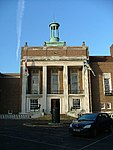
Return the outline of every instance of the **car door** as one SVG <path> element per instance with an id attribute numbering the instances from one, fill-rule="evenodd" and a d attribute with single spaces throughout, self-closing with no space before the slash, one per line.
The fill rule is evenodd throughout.
<path id="1" fill-rule="evenodd" d="M 105 124 L 105 120 L 102 114 L 98 114 L 96 122 L 96 125 L 97 129 L 99 132 L 104 130 L 106 125 Z"/>
<path id="2" fill-rule="evenodd" d="M 104 113 L 102 114 L 104 121 L 104 130 L 109 129 L 110 125 L 110 116 L 109 118 L 108 114 Z"/>

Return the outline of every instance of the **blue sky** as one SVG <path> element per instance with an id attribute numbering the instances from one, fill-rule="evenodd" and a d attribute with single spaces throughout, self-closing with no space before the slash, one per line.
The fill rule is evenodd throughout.
<path id="1" fill-rule="evenodd" d="M 20 73 L 20 59 L 21 47 L 24 46 L 25 42 L 28 42 L 28 46 L 43 46 L 44 41 L 49 41 L 50 34 L 49 25 L 53 21 L 55 16 L 56 22 L 60 23 L 60 41 L 66 41 L 68 46 L 81 46 L 84 40 L 89 48 L 89 54 L 95 56 L 104 56 L 102 55 L 110 56 L 110 47 L 113 42 L 113 0 L 19 0 L 0 0 L 0 72 L 5 73 Z"/>

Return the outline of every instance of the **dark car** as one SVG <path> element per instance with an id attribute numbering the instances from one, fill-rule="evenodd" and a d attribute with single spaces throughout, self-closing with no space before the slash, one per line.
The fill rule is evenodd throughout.
<path id="1" fill-rule="evenodd" d="M 78 120 L 73 121 L 70 125 L 69 130 L 71 134 L 80 135 L 80 134 L 87 135 L 94 137 L 99 133 L 102 132 L 106 131 L 113 132 L 113 121 L 111 117 L 106 113 L 88 113 L 90 114 L 85 114 L 81 116 Z"/>

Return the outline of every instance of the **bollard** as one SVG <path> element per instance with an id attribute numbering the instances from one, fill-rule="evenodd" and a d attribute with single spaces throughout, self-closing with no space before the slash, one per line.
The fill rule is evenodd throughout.
<path id="1" fill-rule="evenodd" d="M 52 123 L 60 123 L 60 109 L 58 108 L 53 108 L 52 113 Z"/>

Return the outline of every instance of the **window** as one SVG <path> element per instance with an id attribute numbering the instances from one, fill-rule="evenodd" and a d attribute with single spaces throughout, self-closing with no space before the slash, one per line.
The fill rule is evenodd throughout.
<path id="1" fill-rule="evenodd" d="M 30 110 L 33 111 L 37 110 L 41 107 L 40 106 L 38 103 L 38 99 L 30 99 Z"/>
<path id="2" fill-rule="evenodd" d="M 105 103 L 104 103 L 99 104 L 101 105 L 101 109 L 105 109 Z"/>
<path id="3" fill-rule="evenodd" d="M 51 93 L 55 93 L 53 94 L 58 93 L 59 87 L 58 85 L 60 84 L 58 84 L 59 82 L 58 69 L 52 69 L 51 72 Z"/>
<path id="4" fill-rule="evenodd" d="M 63 67 L 58 66 L 56 67 L 51 66 L 47 68 L 47 93 L 50 94 L 63 94 Z"/>
<path id="5" fill-rule="evenodd" d="M 39 70 L 34 70 L 32 73 L 31 81 L 32 89 L 32 94 L 40 94 L 40 75 Z"/>
<path id="6" fill-rule="evenodd" d="M 73 108 L 78 109 L 80 109 L 80 99 L 73 99 Z"/>
<path id="7" fill-rule="evenodd" d="M 33 110 L 37 108 L 38 106 L 38 100 L 36 99 L 31 99 L 30 102 L 30 110 Z"/>
<path id="8" fill-rule="evenodd" d="M 111 84 L 111 73 L 104 73 L 103 76 L 104 88 L 104 92 L 107 93 L 111 93 L 112 89 Z"/>
<path id="9" fill-rule="evenodd" d="M 107 109 L 111 109 L 111 103 L 107 102 L 109 103 L 106 103 L 106 105 Z"/>
<path id="10" fill-rule="evenodd" d="M 75 69 L 71 69 L 70 72 L 70 83 L 71 81 L 70 85 L 71 83 L 70 88 L 70 93 L 73 94 L 78 94 L 79 90 L 78 81 L 78 74 L 76 70 Z"/>
<path id="11" fill-rule="evenodd" d="M 105 92 L 109 92 L 110 90 L 110 88 L 109 79 L 105 78 L 104 79 Z"/>

